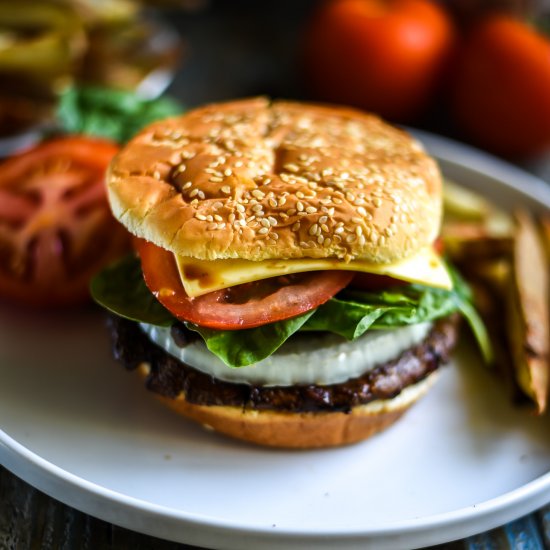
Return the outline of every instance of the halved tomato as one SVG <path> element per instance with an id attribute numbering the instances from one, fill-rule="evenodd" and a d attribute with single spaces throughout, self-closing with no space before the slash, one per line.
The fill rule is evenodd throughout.
<path id="1" fill-rule="evenodd" d="M 106 167 L 119 148 L 112 142 L 81 136 L 69 136 L 45 142 L 10 159 L 0 165 L 0 295 L 24 303 L 42 306 L 64 306 L 82 302 L 88 299 L 88 284 L 91 276 L 109 262 L 122 254 L 130 246 L 127 232 L 112 216 L 106 199 L 104 182 Z"/>
<path id="2" fill-rule="evenodd" d="M 251 328 L 293 317 L 317 307 L 325 302 L 347 285 L 353 277 L 353 273 L 340 271 L 311 272 L 277 277 L 240 285 L 216 291 L 194 298 L 187 296 L 183 288 L 172 253 L 144 240 L 136 239 L 136 247 L 140 256 L 146 284 L 159 301 L 179 319 L 209 328 L 227 330 L 244 329 Z"/>

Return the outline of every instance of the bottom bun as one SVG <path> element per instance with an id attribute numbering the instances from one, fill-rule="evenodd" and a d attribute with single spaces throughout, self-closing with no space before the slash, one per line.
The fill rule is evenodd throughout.
<path id="1" fill-rule="evenodd" d="M 265 410 L 249 410 L 233 406 L 208 406 L 189 403 L 183 394 L 174 399 L 157 395 L 158 399 L 175 411 L 201 424 L 205 427 L 235 438 L 266 446 L 286 448 L 315 448 L 341 446 L 361 441 L 390 426 L 414 403 L 426 393 L 436 380 L 438 372 L 434 371 L 423 380 L 406 388 L 398 395 L 391 399 L 377 400 L 353 408 L 350 413 L 336 412 L 302 412 L 296 413 Z M 149 372 L 148 366 L 144 364 L 138 370 L 145 378 Z"/>

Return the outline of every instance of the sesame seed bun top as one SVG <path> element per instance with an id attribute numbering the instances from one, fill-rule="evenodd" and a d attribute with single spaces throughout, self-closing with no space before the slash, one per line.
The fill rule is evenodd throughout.
<path id="1" fill-rule="evenodd" d="M 362 259 L 374 262 L 391 262 L 410 256 L 437 238 L 441 216 L 441 178 L 436 164 L 408 134 L 386 124 L 375 116 L 351 109 L 278 101 L 257 98 L 207 106 L 151 125 L 130 141 L 111 164 L 107 182 L 109 199 L 114 215 L 134 234 L 181 255 L 204 259 L 239 258 L 258 261 L 273 258 L 323 258 Z"/>

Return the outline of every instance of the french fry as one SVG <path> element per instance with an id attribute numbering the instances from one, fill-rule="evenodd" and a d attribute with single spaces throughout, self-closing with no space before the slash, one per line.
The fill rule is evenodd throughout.
<path id="1" fill-rule="evenodd" d="M 512 247 L 512 232 L 499 234 L 492 232 L 488 226 L 484 223 L 474 222 L 445 222 L 441 233 L 445 247 L 445 251 L 453 261 L 460 263 L 465 262 L 469 263 L 484 260 L 497 259 L 510 254 Z"/>
<path id="2" fill-rule="evenodd" d="M 480 195 L 452 181 L 446 179 L 444 183 L 443 194 L 444 209 L 447 217 L 457 218 L 462 220 L 479 221 L 485 220 L 492 208 L 489 202 Z"/>
<path id="3" fill-rule="evenodd" d="M 511 254 L 513 231 L 513 223 L 510 216 L 497 208 L 481 196 L 455 183 L 446 181 L 444 188 L 444 220 L 441 233 L 447 255 L 456 263 L 474 263 L 481 260 L 496 259 Z"/>
<path id="4" fill-rule="evenodd" d="M 510 281 L 508 291 L 507 326 L 508 339 L 512 354 L 517 382 L 521 390 L 533 401 L 537 413 L 541 414 L 546 408 L 548 395 L 550 331 L 549 324 L 549 266 L 542 243 L 535 224 L 530 215 L 524 211 L 518 211 L 515 215 L 516 227 L 514 238 Z"/>
<path id="5" fill-rule="evenodd" d="M 546 252 L 547 256 L 547 260 L 550 264 L 550 217 L 543 217 L 540 221 L 541 231 L 542 237 Z"/>

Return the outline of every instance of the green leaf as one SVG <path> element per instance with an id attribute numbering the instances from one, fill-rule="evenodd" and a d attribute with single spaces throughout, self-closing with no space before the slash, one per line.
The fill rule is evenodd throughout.
<path id="1" fill-rule="evenodd" d="M 390 329 L 412 324 L 436 320 L 457 311 L 461 312 L 469 324 L 486 361 L 491 362 L 492 351 L 484 324 L 471 303 L 470 289 L 453 268 L 448 267 L 455 287 L 450 291 L 415 285 L 398 286 L 381 292 L 345 291 L 316 309 L 297 317 L 251 329 L 226 331 L 205 328 L 186 322 L 187 328 L 198 332 L 204 340 L 209 350 L 230 367 L 239 367 L 253 364 L 271 355 L 293 334 L 300 330 L 333 332 L 349 340 L 357 339 L 368 330 L 379 329 Z M 154 297 L 144 283 L 139 260 L 133 256 L 128 256 L 99 273 L 91 282 L 91 293 L 96 302 L 119 316 L 135 321 L 164 326 L 171 326 L 177 320 Z"/>
<path id="2" fill-rule="evenodd" d="M 273 354 L 288 338 L 302 327 L 314 313 L 315 309 L 300 316 L 250 329 L 227 331 L 209 329 L 188 323 L 186 323 L 187 328 L 198 332 L 204 340 L 208 349 L 230 367 L 241 367 L 253 364 Z"/>
<path id="3" fill-rule="evenodd" d="M 163 326 L 170 326 L 176 321 L 172 314 L 160 304 L 146 286 L 142 274 L 140 262 L 135 256 L 129 255 L 104 269 L 91 280 L 90 291 L 93 299 L 104 308 L 124 318 L 134 321 Z"/>
<path id="4" fill-rule="evenodd" d="M 478 345 L 485 363 L 490 365 L 494 360 L 494 353 L 488 333 L 484 322 L 472 303 L 473 296 L 470 288 L 460 275 L 454 268 L 450 268 L 449 271 L 453 280 L 455 299 L 459 310 L 467 322 Z"/>
<path id="5" fill-rule="evenodd" d="M 69 133 L 87 134 L 111 139 L 120 143 L 126 142 L 142 128 L 148 124 L 156 120 L 181 113 L 183 108 L 171 98 L 159 98 L 151 100 L 144 99 L 132 92 L 100 87 L 68 88 L 61 97 L 57 112 L 57 116 L 63 130 Z"/>
<path id="6" fill-rule="evenodd" d="M 387 329 L 434 320 L 446 316 L 458 309 L 457 303 L 452 292 L 415 285 L 410 285 L 376 293 L 372 293 L 357 291 L 342 293 L 338 298 L 334 298 L 318 308 L 315 314 L 306 325 L 305 330 L 323 330 L 337 333 L 350 340 L 356 339 L 370 329 Z"/>

